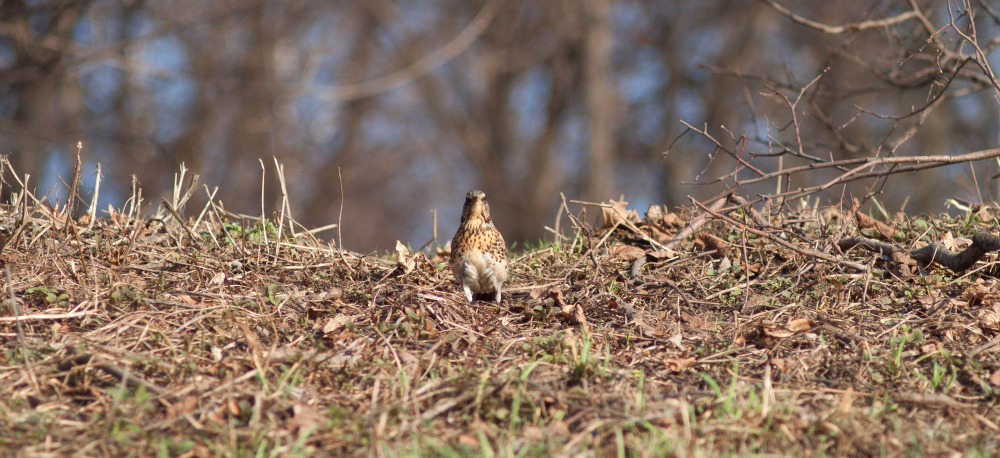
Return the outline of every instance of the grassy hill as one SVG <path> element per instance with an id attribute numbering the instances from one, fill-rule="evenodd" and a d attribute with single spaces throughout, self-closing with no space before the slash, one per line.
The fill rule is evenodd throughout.
<path id="1" fill-rule="evenodd" d="M 912 275 L 899 275 L 899 260 L 856 249 L 841 254 L 834 245 L 842 237 L 872 232 L 836 210 L 774 215 L 764 226 L 737 210 L 728 213 L 741 224 L 713 218 L 667 249 L 668 241 L 693 220 L 689 214 L 611 215 L 601 227 L 591 227 L 570 214 L 559 241 L 516 251 L 501 307 L 486 301 L 468 305 L 444 264 L 448 248 L 378 257 L 340 251 L 302 231 L 292 234 L 285 222 L 237 217 L 216 208 L 199 218 L 139 217 L 136 209 L 71 223 L 47 206 L 5 208 L 3 263 L 10 276 L 3 289 L 0 367 L 0 451 L 27 455 L 160 456 L 524 455 L 593 453 L 601 456 L 830 455 L 996 455 L 1000 446 L 1000 305 L 994 256 L 987 256 L 967 272 L 954 273 L 936 266 L 914 266 Z M 975 231 L 997 232 L 995 218 L 981 213 L 958 221 L 946 217 L 890 220 L 888 242 L 907 248 L 929 241 L 945 241 L 960 250 Z M 863 271 L 794 250 L 789 244 L 864 266 Z"/>

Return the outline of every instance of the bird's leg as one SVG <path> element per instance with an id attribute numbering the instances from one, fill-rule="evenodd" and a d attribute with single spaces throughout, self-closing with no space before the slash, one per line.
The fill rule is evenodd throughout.
<path id="1" fill-rule="evenodd" d="M 470 287 L 467 283 L 464 283 L 463 286 L 464 291 L 466 296 L 469 303 L 473 303 L 473 295 L 472 291 Z"/>
<path id="2" fill-rule="evenodd" d="M 501 285 L 502 283 L 496 275 L 494 274 L 492 278 L 492 281 L 495 293 L 495 300 L 497 305 L 500 305 L 501 301 Z"/>

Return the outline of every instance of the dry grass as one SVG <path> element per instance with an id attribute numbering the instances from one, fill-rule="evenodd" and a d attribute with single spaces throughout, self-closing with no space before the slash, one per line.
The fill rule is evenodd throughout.
<path id="1" fill-rule="evenodd" d="M 279 236 L 273 222 L 212 212 L 200 221 L 137 217 L 135 208 L 64 231 L 58 215 L 36 206 L 2 254 L 12 276 L 2 306 L 0 372 L 0 447 L 5 454 L 115 456 L 420 455 L 635 455 L 639 456 L 744 454 L 810 455 L 997 454 L 1000 376 L 995 315 L 1000 307 L 989 262 L 961 277 L 938 269 L 909 279 L 884 278 L 816 261 L 720 222 L 710 223 L 698 231 L 729 242 L 728 260 L 714 259 L 685 241 L 674 256 L 658 253 L 633 277 L 631 258 L 653 248 L 625 226 L 588 231 L 579 227 L 571 240 L 520 251 L 501 308 L 485 302 L 469 307 L 436 256 L 429 264 L 419 254 L 408 273 L 396 261 L 336 252 L 305 234 Z M 793 243 L 822 249 L 831 245 L 839 223 L 809 212 L 783 217 Z M 897 224 L 902 242 L 996 229 L 994 224 L 939 219 Z M 8 227 L 23 220 L 7 207 Z M 871 254 L 848 253 L 855 261 L 870 262 Z"/>

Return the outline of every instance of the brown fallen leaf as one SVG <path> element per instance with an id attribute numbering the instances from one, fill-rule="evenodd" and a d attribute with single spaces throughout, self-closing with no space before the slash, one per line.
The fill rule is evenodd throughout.
<path id="1" fill-rule="evenodd" d="M 687 348 L 683 344 L 683 335 L 678 332 L 666 340 L 675 346 L 678 349 L 682 351 L 687 351 Z"/>
<path id="2" fill-rule="evenodd" d="M 761 326 L 761 330 L 766 336 L 774 338 L 784 338 L 789 337 L 795 334 L 795 332 L 788 329 L 783 325 L 774 322 L 769 320 L 763 320 L 760 325 Z"/>
<path id="3" fill-rule="evenodd" d="M 307 300 L 312 301 L 336 301 L 340 300 L 343 296 L 343 290 L 337 287 L 333 287 L 327 290 L 318 292 L 307 296 Z"/>
<path id="4" fill-rule="evenodd" d="M 972 240 L 967 238 L 961 237 L 955 238 L 952 232 L 948 231 L 941 237 L 940 242 L 945 245 L 948 249 L 956 252 L 961 251 L 972 243 Z"/>
<path id="5" fill-rule="evenodd" d="M 657 224 L 661 220 L 664 215 L 664 211 L 663 207 L 659 205 L 655 205 L 651 204 L 648 208 L 646 214 L 645 221 L 647 225 Z"/>
<path id="6" fill-rule="evenodd" d="M 690 367 L 692 363 L 697 359 L 693 357 L 688 358 L 664 358 L 663 363 L 667 370 L 675 372 L 680 372 Z"/>
<path id="7" fill-rule="evenodd" d="M 976 307 L 994 304 L 1000 302 L 1000 294 L 994 291 L 996 285 L 991 281 L 989 285 L 982 283 L 973 285 L 965 290 L 962 296 L 968 303 L 968 307 Z"/>
<path id="8" fill-rule="evenodd" d="M 794 319 L 789 321 L 787 325 L 788 329 L 789 329 L 795 332 L 806 331 L 813 329 L 817 324 L 814 320 L 807 318 L 802 318 L 798 319 Z"/>
<path id="9" fill-rule="evenodd" d="M 646 254 L 644 249 L 635 246 L 622 244 L 618 244 L 609 248 L 610 255 L 628 262 L 633 261 Z"/>
<path id="10" fill-rule="evenodd" d="M 449 261 L 450 257 L 451 251 L 450 241 L 448 241 L 445 247 L 436 247 L 434 256 L 430 260 L 432 263 L 437 264 L 443 263 Z"/>
<path id="11" fill-rule="evenodd" d="M 561 312 L 564 318 L 574 325 L 580 325 L 587 329 L 587 321 L 582 307 L 577 303 L 569 303 L 561 305 Z"/>
<path id="12" fill-rule="evenodd" d="M 641 222 L 641 219 L 636 211 L 627 209 L 627 201 L 616 201 L 612 199 L 608 203 L 611 207 L 601 207 L 603 220 L 602 227 L 607 228 L 613 227 L 617 223 L 623 223 L 628 222 L 637 223 Z"/>
<path id="13" fill-rule="evenodd" d="M 677 256 L 677 253 L 672 250 L 669 249 L 665 250 L 659 250 L 646 253 L 647 258 L 651 261 L 661 261 L 673 258 Z"/>
<path id="14" fill-rule="evenodd" d="M 952 232 L 948 231 L 943 235 L 941 236 L 939 242 L 943 244 L 947 249 L 954 251 L 960 251 L 957 246 L 956 241 Z"/>
<path id="15" fill-rule="evenodd" d="M 345 326 L 351 321 L 350 317 L 344 314 L 339 314 L 334 317 L 329 319 L 324 325 L 322 329 L 324 334 L 329 334 L 336 331 Z"/>
<path id="16" fill-rule="evenodd" d="M 207 457 L 211 457 L 218 456 L 212 451 L 215 449 L 211 449 L 204 444 L 196 443 L 193 447 L 186 452 L 176 456 L 179 458 L 186 458 Z"/>
<path id="17" fill-rule="evenodd" d="M 674 228 L 682 226 L 683 223 L 680 217 L 675 213 L 667 213 L 661 220 L 659 224 L 666 228 Z"/>
<path id="18" fill-rule="evenodd" d="M 856 219 L 859 229 L 873 229 L 876 233 L 888 238 L 893 236 L 895 234 L 895 230 L 891 227 L 857 210 L 855 214 Z"/>
<path id="19" fill-rule="evenodd" d="M 984 205 L 979 211 L 974 214 L 980 221 L 992 221 L 995 217 L 993 210 L 990 205 Z"/>
<path id="20" fill-rule="evenodd" d="M 633 323 L 641 329 L 647 336 L 652 337 L 660 337 L 666 334 L 651 326 L 640 318 L 636 317 L 633 319 Z"/>
<path id="21" fill-rule="evenodd" d="M 537 442 L 545 439 L 545 433 L 543 428 L 536 426 L 527 426 L 521 431 L 525 439 L 532 442 Z"/>
<path id="22" fill-rule="evenodd" d="M 199 303 L 189 295 L 187 294 L 180 294 L 176 296 L 177 300 L 181 302 L 193 305 L 197 305 Z"/>
<path id="23" fill-rule="evenodd" d="M 422 252 L 418 252 L 411 254 L 407 248 L 401 242 L 397 240 L 395 258 L 398 264 L 403 269 L 404 274 L 408 274 L 418 268 L 425 273 L 432 276 L 436 273 L 436 269 L 431 263 L 426 254 Z"/>
<path id="24" fill-rule="evenodd" d="M 789 337 L 797 333 L 810 330 L 816 326 L 816 322 L 808 318 L 802 318 L 790 320 L 785 324 L 779 324 L 769 320 L 763 320 L 761 323 L 761 331 L 767 336 L 773 338 L 780 339 Z"/>
<path id="25" fill-rule="evenodd" d="M 989 381 L 992 385 L 1000 387 L 1000 369 L 998 369 L 992 373 L 989 378 Z"/>
<path id="26" fill-rule="evenodd" d="M 547 298 L 553 299 L 554 305 L 562 309 L 566 303 L 563 297 L 562 291 L 558 290 L 550 290 L 548 294 L 547 293 Z"/>
<path id="27" fill-rule="evenodd" d="M 929 341 L 924 344 L 920 346 L 921 354 L 926 355 L 934 353 L 942 349 L 944 345 L 938 341 Z"/>
<path id="28" fill-rule="evenodd" d="M 549 293 L 555 289 L 551 286 L 545 286 L 539 287 L 532 288 L 529 292 L 530 297 L 535 300 L 541 300 L 549 295 Z"/>
<path id="29" fill-rule="evenodd" d="M 764 264 L 759 262 L 756 262 L 745 265 L 745 271 L 752 275 L 759 273 L 763 268 Z"/>
<path id="30" fill-rule="evenodd" d="M 708 331 L 715 330 L 716 326 L 714 322 L 707 321 L 700 318 L 694 315 L 689 314 L 685 312 L 681 312 L 681 318 L 691 327 L 695 329 L 710 330 Z"/>
<path id="31" fill-rule="evenodd" d="M 397 262 L 403 269 L 404 273 L 408 273 L 412 271 L 415 265 L 415 261 L 411 256 L 408 249 L 398 239 L 395 247 L 396 253 L 395 258 Z"/>
<path id="32" fill-rule="evenodd" d="M 911 254 L 901 251 L 895 251 L 891 253 L 890 258 L 896 265 L 898 267 L 900 276 L 906 278 L 915 276 L 918 262 L 909 255 Z"/>
<path id="33" fill-rule="evenodd" d="M 434 276 L 437 272 L 437 270 L 427 257 L 426 253 L 418 252 L 414 257 L 415 264 L 423 271 L 425 275 Z"/>
<path id="34" fill-rule="evenodd" d="M 746 344 L 746 340 L 744 336 L 742 334 L 738 334 L 734 339 L 733 342 L 735 345 L 740 347 L 745 345 Z"/>
<path id="35" fill-rule="evenodd" d="M 729 250 L 729 244 L 721 239 L 710 234 L 704 233 L 695 234 L 694 241 L 694 246 L 697 251 L 715 251 L 712 255 L 713 258 L 718 259 L 725 257 Z"/>
<path id="36" fill-rule="evenodd" d="M 672 239 L 672 235 L 671 235 L 655 226 L 645 226 L 644 230 L 647 231 L 649 236 L 658 242 L 663 243 L 667 243 Z"/>
<path id="37" fill-rule="evenodd" d="M 1000 331 L 1000 305 L 995 305 L 990 309 L 983 309 L 978 312 L 977 317 L 980 328 L 992 330 L 996 331 Z"/>

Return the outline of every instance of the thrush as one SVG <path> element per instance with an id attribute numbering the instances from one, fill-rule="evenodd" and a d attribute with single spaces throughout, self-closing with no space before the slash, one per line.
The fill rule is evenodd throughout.
<path id="1" fill-rule="evenodd" d="M 466 196 L 459 228 L 452 242 L 450 262 L 455 279 L 462 287 L 469 302 L 473 302 L 474 294 L 494 293 L 496 303 L 501 304 L 501 286 L 507 277 L 507 252 L 504 240 L 492 221 L 488 204 L 482 191 L 475 190 L 469 192 Z"/>

